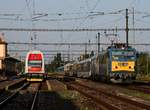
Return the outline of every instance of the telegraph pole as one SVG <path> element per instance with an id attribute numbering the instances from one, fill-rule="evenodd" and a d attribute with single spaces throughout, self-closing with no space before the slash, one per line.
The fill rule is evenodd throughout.
<path id="1" fill-rule="evenodd" d="M 85 55 L 87 55 L 87 43 L 85 43 Z"/>
<path id="2" fill-rule="evenodd" d="M 129 31 L 128 24 L 128 9 L 126 9 L 126 30 L 125 28 L 126 32 L 126 44 L 128 48 L 128 35 Z"/>
<path id="3" fill-rule="evenodd" d="M 134 11 L 134 7 L 133 10 L 133 17 L 132 15 L 133 20 L 132 25 L 133 23 L 133 28 L 134 30 L 135 25 L 134 18 L 135 18 Z M 133 44 L 135 44 L 135 31 L 133 30 Z"/>
<path id="4" fill-rule="evenodd" d="M 68 45 L 68 62 L 70 62 L 70 45 Z"/>
<path id="5" fill-rule="evenodd" d="M 98 31 L 98 54 L 100 51 L 100 33 Z"/>

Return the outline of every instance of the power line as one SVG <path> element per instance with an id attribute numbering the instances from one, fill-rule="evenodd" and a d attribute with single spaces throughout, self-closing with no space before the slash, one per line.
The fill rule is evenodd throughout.
<path id="1" fill-rule="evenodd" d="M 25 0 L 27 8 L 27 9 L 29 13 L 30 18 L 33 18 L 32 17 L 32 13 L 30 9 L 30 0 L 28 1 L 29 0 Z M 32 19 L 30 19 L 30 20 L 31 20 Z"/>
<path id="2" fill-rule="evenodd" d="M 20 44 L 21 45 L 32 45 L 30 44 L 35 45 L 59 45 L 57 46 L 62 45 L 84 45 L 84 46 L 89 44 L 87 43 L 35 43 L 21 42 L 8 42 L 8 45 Z M 111 44 L 105 43 L 101 43 L 101 45 L 109 45 Z M 97 45 L 97 43 L 90 43 L 90 45 Z"/>
<path id="3" fill-rule="evenodd" d="M 78 20 L 85 19 L 98 16 L 111 15 L 121 14 L 125 9 L 119 10 L 118 11 L 106 12 L 93 11 L 83 12 L 78 12 L 66 13 L 68 12 L 64 13 L 66 12 L 62 13 L 31 13 L 30 6 L 29 8 L 29 4 L 27 1 L 26 5 L 27 3 L 28 12 L 29 10 L 30 19 L 24 18 L 0 18 L 0 20 L 5 20 L 20 21 L 41 21 L 45 22 L 54 21 L 63 21 L 74 20 Z M 58 16 L 68 15 L 66 16 L 70 15 L 74 15 L 72 14 L 76 15 L 74 14 L 79 15 L 85 15 L 81 17 L 67 17 L 58 19 L 58 18 L 42 19 L 39 18 L 41 17 L 47 16 L 48 18 L 49 14 L 51 16 L 57 15 Z M 150 14 L 150 13 L 146 12 L 135 11 L 134 14 L 144 14 L 143 18 L 144 17 L 149 16 Z M 8 16 L 12 16 L 16 15 L 20 16 L 24 14 L 3 14 L 1 15 Z M 131 12 L 130 10 L 129 14 L 133 14 L 132 10 Z"/>
<path id="4" fill-rule="evenodd" d="M 71 45 L 82 46 L 83 45 L 84 46 L 89 44 L 87 43 L 34 43 L 20 42 L 8 42 L 8 45 L 17 45 L 15 44 L 19 45 L 17 44 L 22 45 L 31 45 L 29 44 L 38 45 L 54 45 L 56 46 L 59 45 L 57 46 L 62 45 Z M 135 44 L 129 43 L 129 45 L 139 46 L 137 45 L 141 46 L 139 45 L 143 46 L 141 45 L 148 46 L 150 45 L 150 43 L 133 43 Z M 100 45 L 112 45 L 109 43 L 100 43 Z M 97 45 L 97 43 L 90 43 L 90 45 Z"/>
<path id="5" fill-rule="evenodd" d="M 16 17 L 17 16 L 21 16 L 23 14 L 19 14 L 9 13 L 0 13 L 0 16 L 6 16 L 10 17 L 15 16 Z"/>
<path id="6" fill-rule="evenodd" d="M 53 56 L 57 55 L 57 53 L 42 53 L 46 56 L 47 55 L 52 55 Z M 79 53 L 73 53 L 69 55 L 71 55 L 76 56 L 77 54 L 77 56 L 81 54 Z M 68 53 L 61 53 L 61 55 L 68 55 Z"/>
<path id="7" fill-rule="evenodd" d="M 45 53 L 50 52 L 58 52 L 56 53 L 68 52 L 68 50 L 42 50 L 44 49 L 40 50 L 43 52 L 47 52 Z M 29 52 L 29 50 L 23 50 L 13 49 L 9 49 L 8 52 Z M 70 50 L 73 52 L 84 52 L 86 50 Z M 86 51 L 90 52 L 90 50 L 88 50 Z M 95 50 L 94 49 L 94 51 L 95 51 Z"/>
<path id="8" fill-rule="evenodd" d="M 54 56 L 44 56 L 45 59 L 54 59 Z M 27 57 L 23 55 L 19 56 L 24 59 Z M 63 56 L 63 58 L 69 58 L 67 56 Z"/>
<path id="9" fill-rule="evenodd" d="M 60 31 L 60 32 L 64 31 L 69 32 L 75 32 L 90 31 L 105 31 L 103 32 L 108 31 L 125 31 L 125 28 L 96 28 L 98 29 L 94 28 L 93 29 L 91 28 L 92 29 L 88 28 L 74 29 L 50 29 L 46 28 L 48 29 L 44 28 L 46 29 L 42 28 L 44 29 L 40 28 L 42 29 L 38 28 L 40 29 L 34 28 L 0 28 L 0 31 L 36 31 L 43 32 L 47 32 L 51 31 L 56 32 Z M 150 30 L 149 26 L 148 28 L 129 28 L 129 31 L 150 31 Z"/>

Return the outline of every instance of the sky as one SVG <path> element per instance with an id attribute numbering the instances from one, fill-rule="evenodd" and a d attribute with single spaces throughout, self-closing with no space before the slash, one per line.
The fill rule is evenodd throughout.
<path id="1" fill-rule="evenodd" d="M 150 28 L 150 10 L 149 3 L 150 5 L 150 0 L 1 0 L 0 7 L 0 28 L 30 28 L 53 29 L 76 29 L 89 28 L 87 29 L 96 28 L 125 28 L 125 9 L 128 8 L 129 10 L 129 27 L 132 28 L 133 26 L 133 8 L 135 13 L 134 16 L 134 28 Z M 35 32 L 28 32 L 4 31 L 0 32 L 5 34 L 4 39 L 8 42 L 24 42 L 47 43 L 74 43 L 72 42 L 81 43 L 89 43 L 89 39 L 91 43 L 97 42 L 96 38 L 97 32 Z M 67 46 L 57 45 L 53 46 L 49 45 L 38 45 L 35 49 L 44 50 L 59 50 L 56 52 L 61 52 L 64 50 L 69 51 L 65 54 L 71 53 L 75 52 L 72 50 L 84 50 L 80 54 L 84 52 L 86 46 Z M 129 32 L 129 43 L 150 43 L 149 35 L 149 31 L 147 32 Z M 117 34 L 117 37 L 111 36 L 106 36 L 105 32 L 100 32 L 101 34 L 101 43 L 110 43 L 110 39 L 117 40 L 117 42 L 126 42 L 125 35 L 125 31 L 117 32 L 106 32 L 108 34 Z M 22 49 L 23 50 L 29 50 L 34 47 L 30 45 L 21 45 L 8 45 L 8 50 Z M 142 50 L 149 51 L 149 46 L 135 46 L 139 51 Z M 11 55 L 25 56 L 26 52 L 10 52 Z M 49 59 L 54 56 L 49 54 L 57 54 L 54 52 L 49 52 L 47 56 Z M 96 50 L 96 46 L 88 46 L 87 48 L 90 50 Z M 30 20 L 34 18 L 34 21 Z M 33 39 L 31 42 L 31 37 Z M 36 40 L 35 37 L 35 33 L 36 35 Z M 100 47 L 107 48 L 102 46 Z"/>

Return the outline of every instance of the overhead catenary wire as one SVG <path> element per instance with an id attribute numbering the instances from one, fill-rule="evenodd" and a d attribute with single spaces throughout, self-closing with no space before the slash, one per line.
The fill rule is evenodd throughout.
<path id="1" fill-rule="evenodd" d="M 85 12 L 78 12 L 66 13 L 68 12 L 64 13 L 32 13 L 30 9 L 29 3 L 27 1 L 26 5 L 27 3 L 27 7 L 29 12 L 30 18 L 22 18 L 22 17 L 17 19 L 15 18 L 6 18 L 8 16 L 4 16 L 6 17 L 4 18 L 0 18 L 0 20 L 5 20 L 20 21 L 32 21 L 30 22 L 37 21 L 44 21 L 42 22 L 46 21 L 44 22 L 55 21 L 63 21 L 74 20 L 89 19 L 91 17 L 103 16 L 106 15 L 104 16 L 109 15 L 113 15 L 122 14 L 122 12 L 126 9 L 116 10 L 118 11 L 106 12 L 93 11 Z M 138 14 L 141 15 L 139 14 L 143 15 L 143 17 L 149 16 L 150 14 L 149 12 L 145 12 L 137 11 L 135 10 L 134 14 Z M 61 18 L 57 19 L 59 18 L 53 18 L 41 19 L 40 17 L 48 16 L 46 17 L 48 17 L 53 15 L 60 16 L 61 16 Z M 82 15 L 80 18 L 79 16 L 73 17 L 63 17 L 64 16 L 73 15 L 71 14 Z M 133 11 L 131 10 L 130 9 L 129 14 L 133 14 Z M 24 16 L 21 14 L 17 14 L 15 15 Z"/>
<path id="2" fill-rule="evenodd" d="M 66 29 L 68 28 L 64 29 L 66 28 L 62 29 L 50 29 L 46 28 L 48 29 L 44 28 L 38 28 L 40 29 L 36 28 L 0 28 L 0 31 L 27 31 L 25 32 L 31 31 L 46 32 L 63 32 L 61 31 L 68 32 L 77 32 L 92 31 L 97 31 L 95 32 L 101 31 L 105 32 L 106 31 L 125 31 L 125 28 L 79 28 L 81 29 L 77 28 L 73 29 L 70 28 Z M 150 31 L 150 27 L 146 27 L 148 28 L 135 28 L 133 29 L 134 28 L 129 28 L 129 31 Z"/>
<path id="3" fill-rule="evenodd" d="M 30 50 L 24 49 L 9 49 L 8 52 L 28 52 Z M 61 50 L 63 49 L 57 50 L 48 50 L 42 49 L 42 52 L 58 52 L 56 53 L 63 52 L 68 52 L 68 50 Z M 74 50 L 73 48 L 72 52 L 84 52 L 86 50 L 81 49 L 83 50 Z M 87 52 L 89 52 L 91 51 L 87 49 Z M 96 51 L 95 49 L 94 51 Z"/>
<path id="4" fill-rule="evenodd" d="M 33 43 L 35 45 L 59 45 L 57 46 L 62 45 L 71 45 L 84 46 L 88 44 L 86 43 Z M 13 45 L 17 44 L 18 46 L 18 44 L 23 45 L 28 45 L 32 43 L 25 42 L 8 42 L 8 45 Z M 136 43 L 132 44 L 134 43 L 129 43 L 129 45 L 150 45 L 150 43 Z M 101 43 L 101 45 L 112 45 L 109 43 Z M 90 43 L 90 45 L 97 45 L 97 43 Z"/>

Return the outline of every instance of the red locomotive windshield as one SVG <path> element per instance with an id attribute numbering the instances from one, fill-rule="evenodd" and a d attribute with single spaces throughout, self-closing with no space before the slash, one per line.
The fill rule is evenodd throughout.
<path id="1" fill-rule="evenodd" d="M 41 68 L 42 66 L 42 55 L 40 54 L 30 54 L 29 57 L 28 62 L 28 66 L 32 67 L 33 68 Z"/>
<path id="2" fill-rule="evenodd" d="M 29 56 L 29 60 L 42 60 L 42 55 L 40 54 L 30 54 Z"/>

